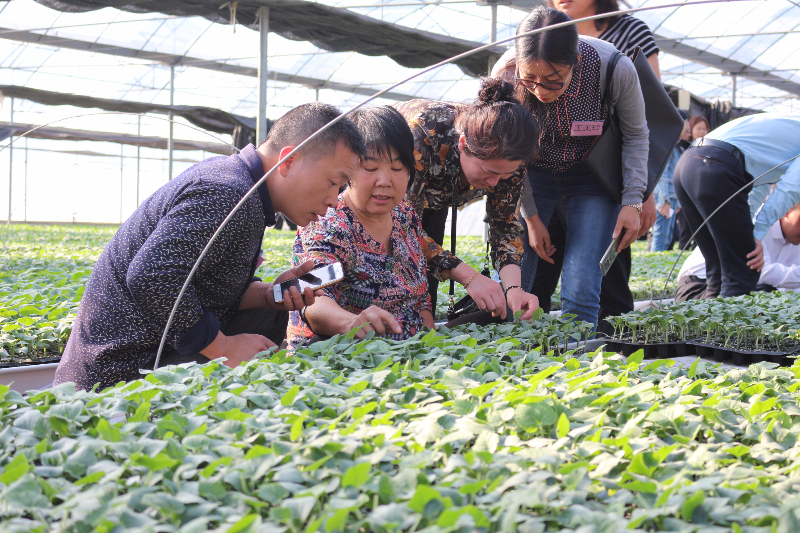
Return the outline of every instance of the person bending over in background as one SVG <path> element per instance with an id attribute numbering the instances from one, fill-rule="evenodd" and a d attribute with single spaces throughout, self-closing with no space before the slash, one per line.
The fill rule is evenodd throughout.
<path id="1" fill-rule="evenodd" d="M 415 164 L 407 190 L 408 200 L 421 218 L 425 242 L 423 249 L 428 261 L 428 282 L 434 310 L 436 306 L 438 282 L 451 278 L 464 286 L 479 308 L 505 320 L 508 306 L 513 314 L 524 309 L 523 319 L 527 321 L 538 307 L 538 299 L 521 287 L 522 227 L 516 217 L 522 186 L 525 165 L 535 154 L 538 126 L 530 112 L 515 99 L 514 86 L 499 79 L 483 79 L 479 97 L 471 104 L 458 104 L 425 100 L 415 100 L 394 104 L 409 124 L 413 135 Z M 494 282 L 442 248 L 448 207 L 458 207 L 486 195 L 492 262 L 500 277 L 501 283 Z"/>
<path id="2" fill-rule="evenodd" d="M 413 208 L 403 200 L 414 163 L 413 137 L 402 115 L 391 106 L 356 110 L 350 117 L 366 139 L 368 153 L 340 196 L 335 209 L 329 209 L 323 218 L 298 231 L 294 247 L 294 264 L 311 260 L 318 266 L 341 262 L 344 275 L 343 281 L 323 289 L 324 295 L 303 312 L 291 311 L 287 334 L 288 344 L 293 348 L 338 334 L 344 334 L 357 327 L 356 337 L 362 339 L 370 331 L 398 339 L 409 338 L 426 326 L 433 329 L 434 322 L 426 279 L 426 259 L 423 253 L 423 235 L 419 219 Z"/>
<path id="3" fill-rule="evenodd" d="M 771 226 L 762 242 L 764 254 L 763 259 L 764 263 L 755 290 L 766 292 L 777 290 L 800 292 L 800 231 L 800 204 L 797 204 L 785 215 Z M 681 269 L 675 298 L 676 302 L 703 298 L 707 287 L 705 260 L 700 249 L 696 249 L 686 260 Z"/>
<path id="4" fill-rule="evenodd" d="M 696 240 L 706 262 L 707 280 L 706 298 L 746 295 L 756 287 L 763 262 L 763 248 L 761 243 L 770 227 L 794 205 L 800 202 L 800 159 L 790 160 L 800 155 L 800 114 L 760 113 L 739 118 L 717 128 L 704 137 L 695 140 L 682 156 L 675 171 L 675 190 L 691 229 L 696 232 L 707 221 L 696 235 Z M 720 212 L 710 216 L 718 207 Z M 771 193 L 769 187 L 776 184 Z"/>
<path id="5" fill-rule="evenodd" d="M 140 369 L 152 368 L 164 328 L 179 292 L 202 249 L 226 217 L 263 174 L 300 143 L 341 114 L 331 105 L 312 103 L 295 108 L 278 120 L 258 149 L 249 144 L 238 155 L 211 158 L 193 166 L 152 194 L 119 229 L 100 257 L 88 281 L 66 349 L 57 370 L 55 384 L 73 381 L 80 389 L 105 388 L 118 382 L 140 378 Z M 283 341 L 289 311 L 313 303 L 314 293 L 307 289 L 303 296 L 293 289 L 279 305 L 274 301 L 272 285 L 253 278 L 259 260 L 265 227 L 274 224 L 277 211 L 299 225 L 306 225 L 336 204 L 338 189 L 352 176 L 367 148 L 356 127 L 346 118 L 327 130 L 274 171 L 229 222 L 204 257 L 179 306 L 168 335 L 160 365 L 194 361 L 203 362 L 222 357 L 232 367 Z M 300 275 L 314 267 L 311 261 L 283 273 L 276 281 Z"/>

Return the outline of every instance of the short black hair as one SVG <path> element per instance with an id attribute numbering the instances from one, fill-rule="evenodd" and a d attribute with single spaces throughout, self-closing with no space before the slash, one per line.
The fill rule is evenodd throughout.
<path id="1" fill-rule="evenodd" d="M 272 152 L 276 152 L 287 146 L 297 146 L 323 127 L 341 115 L 340 110 L 329 104 L 316 102 L 301 105 L 290 110 L 275 122 L 268 132 L 266 140 L 262 143 Z M 330 154 L 339 142 L 343 143 L 358 156 L 362 158 L 367 154 L 366 145 L 358 129 L 349 118 L 345 117 L 318 136 L 300 150 L 305 154 L 313 154 L 318 156 Z"/>
<path id="2" fill-rule="evenodd" d="M 373 152 L 379 157 L 391 160 L 391 148 L 397 150 L 399 162 L 410 171 L 414 169 L 413 136 L 407 123 L 399 111 L 389 106 L 356 109 L 349 117 L 358 128 L 369 150 Z"/>

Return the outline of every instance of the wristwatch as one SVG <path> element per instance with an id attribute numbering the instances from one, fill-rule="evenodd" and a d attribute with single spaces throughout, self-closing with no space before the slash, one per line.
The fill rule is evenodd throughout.
<path id="1" fill-rule="evenodd" d="M 635 208 L 640 214 L 642 211 L 643 204 L 641 203 L 637 203 L 635 204 L 627 204 L 627 206 Z"/>

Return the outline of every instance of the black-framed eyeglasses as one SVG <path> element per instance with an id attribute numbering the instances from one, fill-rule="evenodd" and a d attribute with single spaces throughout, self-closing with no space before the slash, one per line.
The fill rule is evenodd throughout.
<path id="1" fill-rule="evenodd" d="M 566 85 L 566 80 L 574 68 L 573 64 L 564 79 L 565 81 L 557 82 L 536 82 L 520 78 L 517 71 L 514 77 L 515 81 L 530 90 L 535 90 L 536 87 L 539 86 L 546 90 L 554 91 L 561 90 Z"/>

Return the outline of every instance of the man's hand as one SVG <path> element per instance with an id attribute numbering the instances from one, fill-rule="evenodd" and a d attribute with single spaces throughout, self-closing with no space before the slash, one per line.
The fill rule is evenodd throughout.
<path id="1" fill-rule="evenodd" d="M 640 219 L 637 209 L 631 206 L 623 206 L 619 212 L 618 219 L 611 239 L 614 239 L 621 233 L 623 226 L 626 230 L 626 232 L 617 248 L 618 253 L 629 246 L 638 238 Z"/>
<path id="2" fill-rule="evenodd" d="M 345 326 L 345 333 L 350 331 L 354 328 L 361 326 L 357 331 L 355 335 L 358 339 L 364 339 L 367 333 L 374 330 L 377 336 L 383 336 L 387 334 L 398 334 L 402 333 L 402 328 L 395 318 L 387 311 L 377 306 L 372 305 L 357 315 L 350 323 Z"/>
<path id="3" fill-rule="evenodd" d="M 541 259 L 554 265 L 554 261 L 551 257 L 555 253 L 556 249 L 551 243 L 550 236 L 546 226 L 543 223 L 538 215 L 525 219 L 529 235 L 529 244 Z"/>
<path id="4" fill-rule="evenodd" d="M 640 222 L 639 227 L 639 231 L 636 238 L 646 235 L 647 233 L 654 224 L 656 220 L 656 211 L 654 195 L 652 194 L 643 202 L 642 211 L 639 215 Z"/>
<path id="5" fill-rule="evenodd" d="M 275 309 L 287 311 L 294 311 L 313 304 L 316 296 L 323 296 L 324 292 L 321 290 L 314 291 L 307 286 L 301 294 L 295 287 L 291 287 L 288 291 L 283 291 L 283 302 L 275 302 L 273 289 L 271 285 L 265 292 L 264 295 L 266 306 Z M 289 269 L 277 276 L 274 282 L 276 284 L 305 274 L 314 269 L 315 265 L 313 261 L 310 260 Z"/>
<path id="6" fill-rule="evenodd" d="M 206 357 L 213 360 L 221 357 L 225 357 L 224 365 L 234 369 L 242 363 L 250 360 L 257 354 L 276 346 L 274 343 L 265 337 L 255 334 L 242 334 L 230 336 L 226 336 L 220 331 L 215 340 L 200 353 Z"/>
<path id="7" fill-rule="evenodd" d="M 669 217 L 670 207 L 670 203 L 669 201 L 665 201 L 661 206 L 657 208 L 658 213 L 667 218 Z"/>
<path id="8" fill-rule="evenodd" d="M 756 246 L 754 250 L 747 255 L 747 258 L 750 259 L 747 264 L 750 268 L 759 272 L 761 271 L 765 263 L 763 245 L 758 239 L 754 239 Z"/>
<path id="9" fill-rule="evenodd" d="M 529 320 L 532 316 L 534 312 L 539 306 L 538 298 L 534 295 L 526 292 L 520 287 L 515 287 L 508 290 L 505 295 L 508 307 L 511 309 L 512 313 L 523 310 L 524 312 L 520 320 Z"/>

